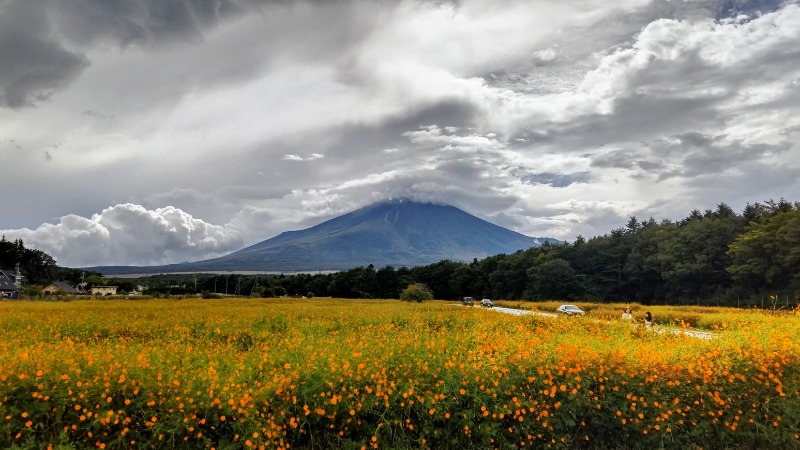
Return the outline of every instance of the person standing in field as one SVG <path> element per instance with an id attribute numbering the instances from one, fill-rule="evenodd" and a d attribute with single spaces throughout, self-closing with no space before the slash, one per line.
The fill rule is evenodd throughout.
<path id="1" fill-rule="evenodd" d="M 631 308 L 630 307 L 626 307 L 623 311 L 621 319 L 624 320 L 628 321 L 632 320 Z"/>
<path id="2" fill-rule="evenodd" d="M 653 322 L 652 315 L 648 310 L 645 315 L 645 323 L 646 327 L 651 328 L 653 327 Z"/>

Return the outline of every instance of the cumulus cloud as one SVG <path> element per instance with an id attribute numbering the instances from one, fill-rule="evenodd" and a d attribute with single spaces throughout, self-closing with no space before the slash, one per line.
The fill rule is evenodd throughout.
<path id="1" fill-rule="evenodd" d="M 237 250 L 242 247 L 242 239 L 239 232 L 228 227 L 210 224 L 194 217 L 177 208 L 169 207 L 148 210 L 137 204 L 120 204 L 107 208 L 89 218 L 69 214 L 54 224 L 44 224 L 35 229 L 7 230 L 0 231 L 10 239 L 22 238 L 26 245 L 49 253 L 61 266 L 76 267 L 91 265 L 156 265 L 211 258 Z"/>

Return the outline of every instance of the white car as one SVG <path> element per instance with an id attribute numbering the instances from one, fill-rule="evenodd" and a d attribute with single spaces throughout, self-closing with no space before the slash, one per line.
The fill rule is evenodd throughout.
<path id="1" fill-rule="evenodd" d="M 557 312 L 562 313 L 569 316 L 582 316 L 586 313 L 575 305 L 565 305 L 567 304 L 559 306 L 556 310 Z"/>
<path id="2" fill-rule="evenodd" d="M 481 300 L 481 305 L 485 307 L 489 307 L 489 308 L 493 307 L 493 304 L 491 300 L 487 298 L 485 298 Z"/>

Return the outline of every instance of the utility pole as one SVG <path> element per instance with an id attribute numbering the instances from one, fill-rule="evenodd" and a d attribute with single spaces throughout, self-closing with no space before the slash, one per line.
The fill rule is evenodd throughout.
<path id="1" fill-rule="evenodd" d="M 24 278 L 21 274 L 20 268 L 20 264 L 18 261 L 16 264 L 15 280 L 14 281 L 15 286 L 20 287 L 21 287 L 22 283 L 22 279 Z"/>
<path id="2" fill-rule="evenodd" d="M 254 291 L 257 286 L 258 281 L 258 277 L 256 275 L 255 280 L 253 286 L 251 289 L 250 296 L 252 297 Z"/>

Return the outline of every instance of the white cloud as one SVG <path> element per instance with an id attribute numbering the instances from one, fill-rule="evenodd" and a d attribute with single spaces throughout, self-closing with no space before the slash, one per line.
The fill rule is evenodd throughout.
<path id="1" fill-rule="evenodd" d="M 313 153 L 307 157 L 303 157 L 299 155 L 295 154 L 288 154 L 284 155 L 281 159 L 283 160 L 290 161 L 302 162 L 307 161 L 311 161 L 324 158 L 324 155 L 319 153 Z"/>
<path id="2" fill-rule="evenodd" d="M 173 207 L 165 207 L 150 211 L 139 205 L 129 204 L 118 204 L 88 218 L 72 215 L 65 216 L 58 223 L 42 225 L 35 229 L 7 230 L 0 231 L 10 239 L 22 238 L 27 246 L 42 250 L 54 257 L 60 265 L 71 267 L 91 265 L 152 265 L 204 259 L 221 255 L 241 248 L 243 243 L 239 232 L 228 227 L 209 224 Z"/>

